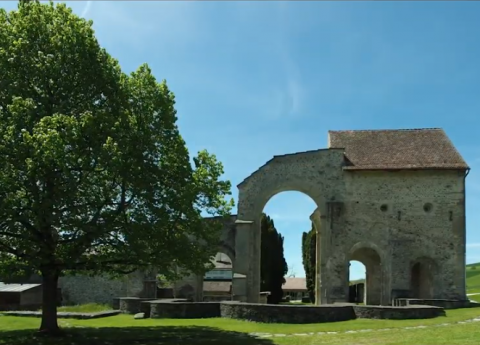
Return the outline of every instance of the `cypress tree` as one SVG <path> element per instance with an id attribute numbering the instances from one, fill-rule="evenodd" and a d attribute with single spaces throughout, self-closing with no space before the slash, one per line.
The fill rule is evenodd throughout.
<path id="1" fill-rule="evenodd" d="M 313 304 L 315 301 L 315 289 L 316 267 L 316 232 L 312 223 L 311 231 L 307 232 L 303 232 L 302 237 L 302 259 L 305 272 L 306 276 L 306 282 L 307 288 L 310 298 Z"/>
<path id="2" fill-rule="evenodd" d="M 270 291 L 271 294 L 268 299 L 268 303 L 277 304 L 280 302 L 283 296 L 283 291 L 282 286 L 285 282 L 285 276 L 288 271 L 288 267 L 284 255 L 284 250 L 283 245 L 284 241 L 284 237 L 278 233 L 271 218 L 263 213 L 261 223 L 261 291 Z"/>

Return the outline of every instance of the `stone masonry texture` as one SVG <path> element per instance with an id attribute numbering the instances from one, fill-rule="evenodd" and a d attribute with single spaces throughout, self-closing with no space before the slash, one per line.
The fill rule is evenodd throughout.
<path id="1" fill-rule="evenodd" d="M 260 218 L 264 207 L 271 197 L 283 191 L 300 191 L 311 197 L 318 207 L 312 217 L 317 233 L 317 302 L 323 304 L 348 301 L 348 267 L 351 260 L 361 261 L 366 267 L 366 304 L 388 305 L 392 303 L 392 298 L 449 299 L 465 300 L 465 179 L 469 168 L 442 129 L 420 129 L 416 130 L 370 131 L 350 131 L 330 132 L 330 148 L 275 157 L 239 184 L 235 272 L 246 275 L 246 302 L 259 302 Z"/>
<path id="2" fill-rule="evenodd" d="M 469 168 L 442 129 L 416 129 L 411 130 L 347 131 L 330 131 L 328 148 L 298 153 L 276 156 L 254 172 L 238 185 L 238 213 L 224 222 L 224 229 L 217 245 L 218 251 L 227 254 L 233 262 L 233 299 L 256 304 L 260 299 L 260 221 L 263 208 L 273 196 L 284 191 L 298 191 L 308 195 L 318 206 L 311 218 L 317 232 L 317 260 L 316 299 L 318 304 L 329 304 L 348 301 L 349 277 L 349 264 L 352 259 L 362 262 L 366 268 L 365 298 L 368 305 L 390 305 L 395 298 L 466 300 L 465 289 L 465 183 Z M 141 276 L 130 276 L 121 281 L 112 282 L 101 277 L 88 278 L 76 277 L 62 278 L 61 286 L 68 300 L 76 303 L 97 302 L 111 303 L 111 298 L 123 296 L 141 297 L 142 283 Z M 192 274 L 174 284 L 175 297 L 202 301 L 203 279 Z"/>

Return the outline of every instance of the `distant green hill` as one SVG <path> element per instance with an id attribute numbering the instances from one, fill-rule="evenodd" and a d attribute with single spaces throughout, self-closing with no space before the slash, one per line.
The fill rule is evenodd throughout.
<path id="1" fill-rule="evenodd" d="M 466 266 L 467 289 L 467 293 L 476 293 L 476 292 L 480 293 L 480 262 L 478 263 L 470 264 Z"/>
<path id="2" fill-rule="evenodd" d="M 480 262 L 478 263 L 468 264 L 466 267 L 467 289 L 467 293 L 480 293 Z M 360 280 L 355 280 L 350 282 L 351 286 L 352 284 L 363 283 L 364 279 L 358 279 Z"/>

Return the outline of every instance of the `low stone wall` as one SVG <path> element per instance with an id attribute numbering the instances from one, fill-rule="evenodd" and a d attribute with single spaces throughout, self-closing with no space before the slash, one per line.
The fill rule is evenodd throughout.
<path id="1" fill-rule="evenodd" d="M 440 307 L 446 309 L 451 309 L 466 308 L 470 307 L 470 300 L 460 300 L 438 299 L 419 299 L 403 298 L 399 298 L 394 301 L 394 306 L 399 306 L 424 305 Z"/>
<path id="2" fill-rule="evenodd" d="M 222 317 L 267 323 L 281 323 L 296 324 L 317 323 L 343 321 L 351 320 L 356 318 L 354 311 L 351 306 L 334 305 L 330 306 L 280 305 L 236 303 L 222 302 L 220 308 Z"/>
<path id="3" fill-rule="evenodd" d="M 421 319 L 432 318 L 445 315 L 444 309 L 440 307 L 414 305 L 402 307 L 388 306 L 362 306 L 351 304 L 342 304 L 315 306 L 297 305 L 285 305 L 251 304 L 233 301 L 211 302 L 192 302 L 185 299 L 171 299 L 157 300 L 134 298 L 120 298 L 120 304 L 122 312 L 132 314 L 139 312 L 145 313 L 145 317 L 156 318 L 207 318 L 222 317 L 266 323 L 276 323 L 299 324 L 345 321 L 358 318 L 381 319 Z"/>
<path id="4" fill-rule="evenodd" d="M 117 301 L 117 297 L 116 300 L 115 298 L 113 304 L 115 308 L 117 303 L 118 303 L 118 311 L 119 309 L 121 313 L 128 314 L 135 314 L 141 312 L 141 302 L 155 300 L 151 298 L 128 297 L 120 297 L 122 298 L 118 298 L 118 302 Z"/>
<path id="5" fill-rule="evenodd" d="M 220 302 L 190 302 L 179 300 L 157 300 L 159 301 L 144 302 L 144 305 L 150 304 L 149 318 L 180 318 L 184 319 L 195 318 L 205 318 L 220 317 Z"/>
<path id="6" fill-rule="evenodd" d="M 358 305 L 352 307 L 357 318 L 380 319 L 392 319 L 396 320 L 407 319 L 427 319 L 445 315 L 444 309 L 440 307 L 418 305 L 414 305 L 402 307 L 390 306 L 356 306 Z"/>

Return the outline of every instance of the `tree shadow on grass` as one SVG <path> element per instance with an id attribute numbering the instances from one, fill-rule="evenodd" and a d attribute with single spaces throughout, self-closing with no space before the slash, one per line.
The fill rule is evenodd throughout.
<path id="1" fill-rule="evenodd" d="M 185 345 L 271 345 L 275 344 L 269 339 L 263 339 L 254 337 L 245 333 L 227 331 L 216 328 L 208 327 L 196 327 L 192 326 L 178 327 L 160 326 L 162 327 L 141 327 L 109 328 L 64 328 L 65 335 L 53 338 L 40 335 L 31 330 L 11 331 L 0 331 L 0 345 L 7 345 L 96 345 L 176 345 L 180 344 Z"/>

